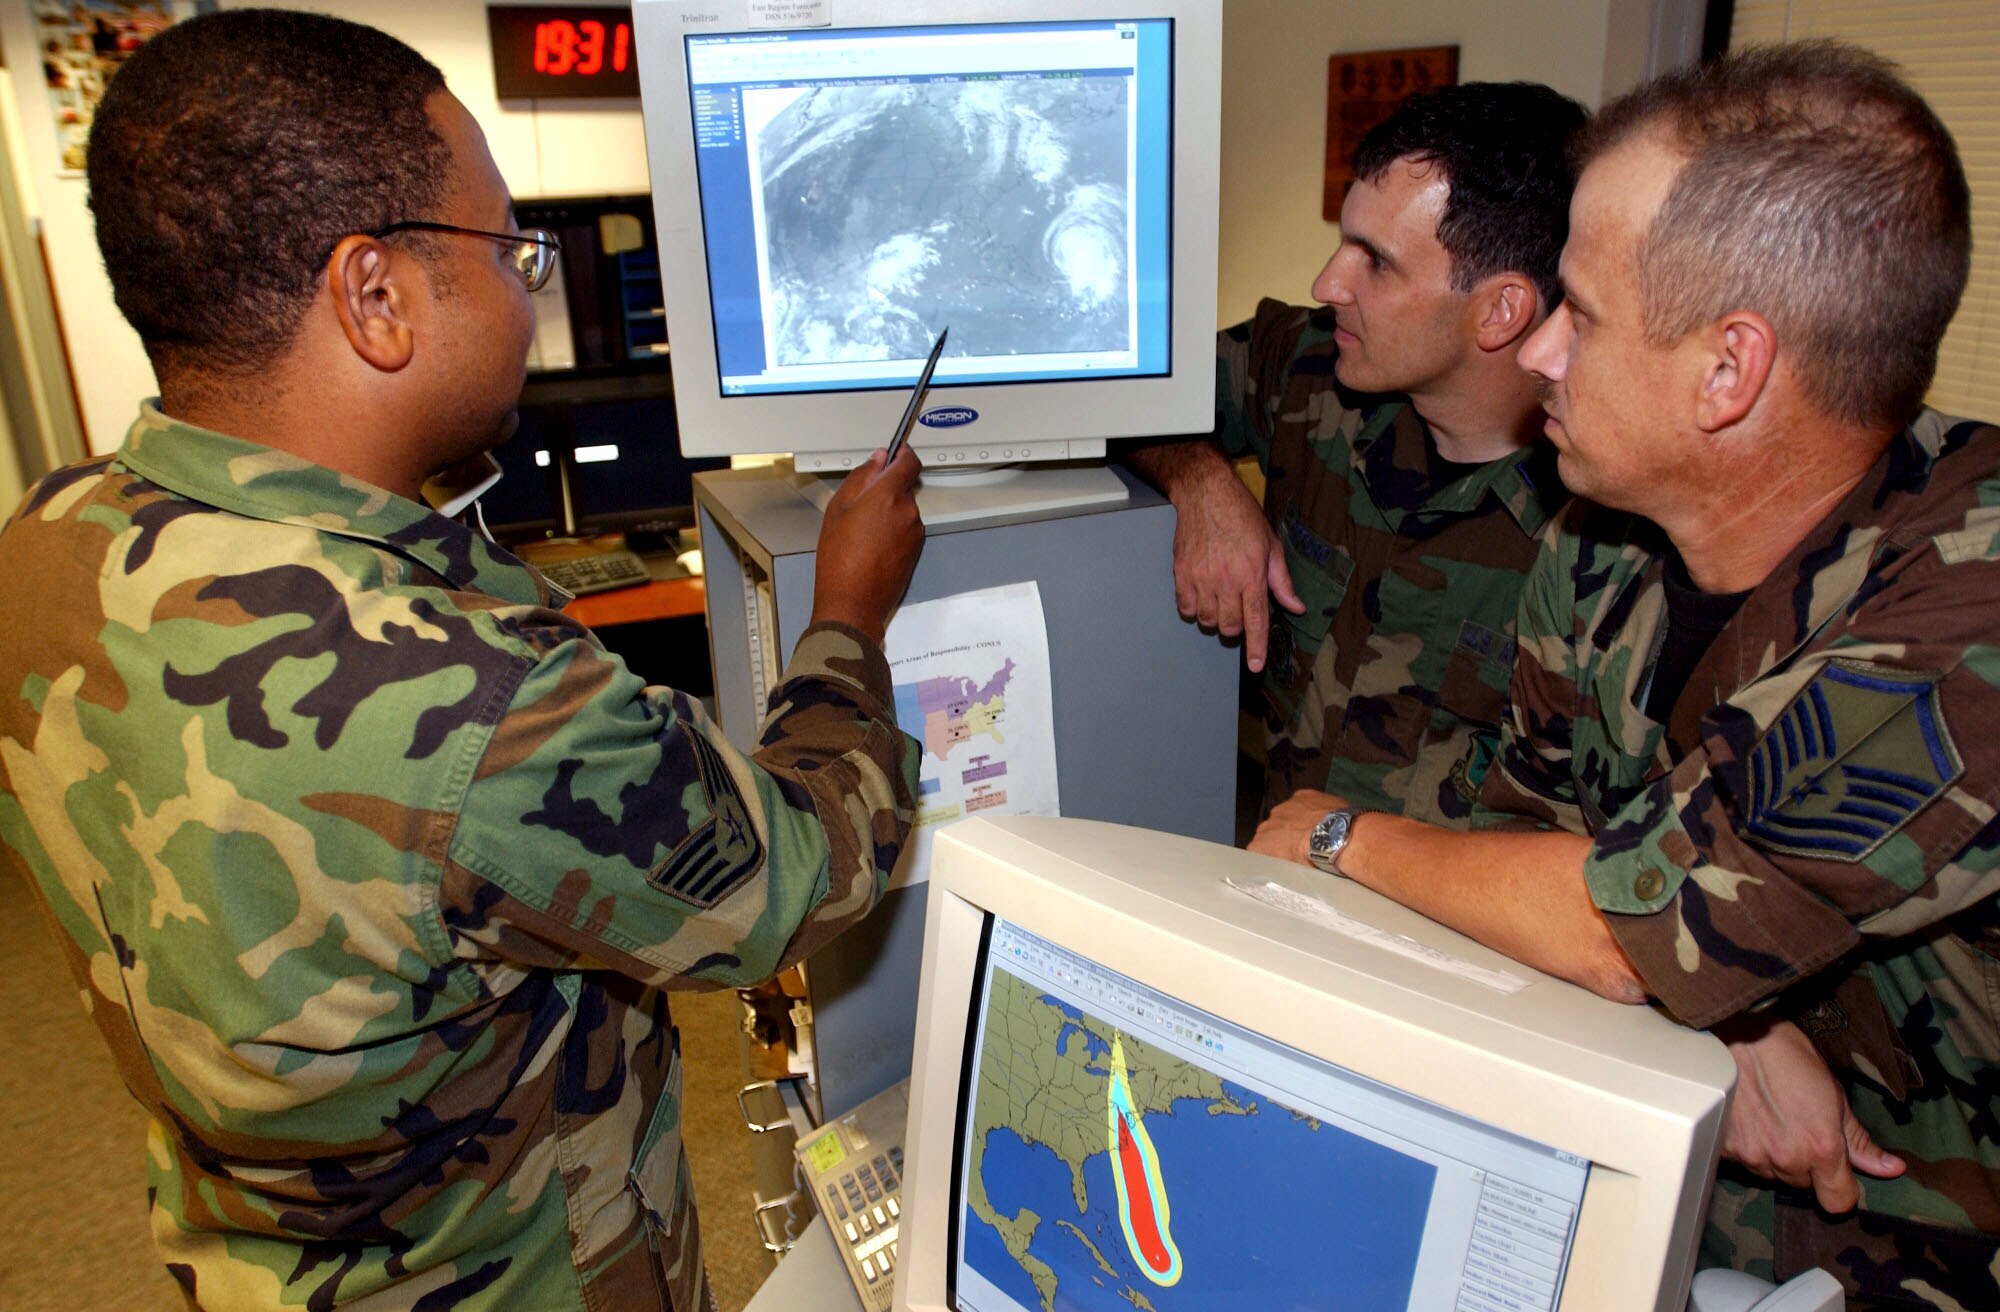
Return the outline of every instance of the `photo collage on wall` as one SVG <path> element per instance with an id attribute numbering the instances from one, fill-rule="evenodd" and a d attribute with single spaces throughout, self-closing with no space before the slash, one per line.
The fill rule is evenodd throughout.
<path id="1" fill-rule="evenodd" d="M 173 23 L 188 6 L 167 0 L 34 0 L 38 54 L 53 110 L 61 167 L 65 174 L 78 175 L 85 170 L 87 141 L 96 110 L 115 71 L 146 41 Z"/>

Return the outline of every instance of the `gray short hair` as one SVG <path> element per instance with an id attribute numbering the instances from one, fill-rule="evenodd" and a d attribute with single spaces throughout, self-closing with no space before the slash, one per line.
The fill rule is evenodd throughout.
<path id="1" fill-rule="evenodd" d="M 1871 426 L 1902 427 L 1915 416 L 1935 374 L 1938 346 L 1962 296 L 1970 268 L 1969 190 L 1955 144 L 1942 123 L 1891 62 L 1832 40 L 1750 49 L 1652 82 L 1607 106 L 1579 141 L 1579 167 L 1634 137 L 1656 133 L 1686 161 L 1641 245 L 1639 271 L 1646 333 L 1664 344 L 1732 310 L 1756 310 L 1773 324 L 1808 400 L 1831 418 Z"/>

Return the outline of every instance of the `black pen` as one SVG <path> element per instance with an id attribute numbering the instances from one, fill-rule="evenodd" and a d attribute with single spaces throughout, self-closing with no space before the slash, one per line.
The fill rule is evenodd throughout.
<path id="1" fill-rule="evenodd" d="M 899 422 L 886 448 L 885 466 L 894 460 L 912 428 L 940 356 L 949 330 L 946 326 L 938 335 Z"/>

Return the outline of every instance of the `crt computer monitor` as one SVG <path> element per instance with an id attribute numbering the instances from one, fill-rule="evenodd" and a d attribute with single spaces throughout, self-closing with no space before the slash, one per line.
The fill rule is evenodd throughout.
<path id="1" fill-rule="evenodd" d="M 683 449 L 692 456 L 793 452 L 800 469 L 845 469 L 885 442 L 939 329 L 951 330 L 914 443 L 930 469 L 1103 456 L 1105 438 L 1208 430 L 1212 423 L 1221 0 L 842 0 L 830 6 L 775 6 L 747 0 L 636 0 L 634 22 Z M 826 26 L 766 26 L 770 11 L 815 11 Z"/>
<path id="2" fill-rule="evenodd" d="M 1447 1308 L 1681 1312 L 1735 1068 L 1720 1042 L 1642 1007 L 1623 1007 L 1519 965 L 1358 886 L 1296 865 L 1190 839 L 1079 819 L 970 819 L 941 832 L 933 861 L 908 1129 L 895 1306 L 914 1312 L 1085 1312 Z M 1266 888 L 1258 900 L 1229 881 Z"/>

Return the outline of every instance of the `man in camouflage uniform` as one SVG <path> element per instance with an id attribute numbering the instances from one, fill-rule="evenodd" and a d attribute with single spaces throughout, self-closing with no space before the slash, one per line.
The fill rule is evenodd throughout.
<path id="1" fill-rule="evenodd" d="M 615 1308 L 691 1312 L 710 1306 L 680 1128 L 682 1072 L 663 988 L 736 986 L 768 975 L 864 916 L 881 891 L 913 816 L 916 745 L 897 730 L 880 635 L 920 548 L 911 457 L 857 471 L 827 509 L 813 625 L 802 634 L 752 757 L 733 752 L 690 697 L 643 682 L 557 607 L 565 600 L 530 568 L 417 500 L 423 478 L 505 438 L 533 324 L 529 292 L 547 254 L 512 230 L 511 202 L 476 125 L 421 56 L 376 31 L 313 15 L 251 10 L 198 18 L 155 39 L 121 71 L 101 109 L 90 148 L 92 203 L 114 288 L 151 352 L 162 388 L 117 452 L 45 478 L 0 535 L 10 614 L 0 631 L 0 832 L 9 865 L 41 889 L 91 1013 L 131 1090 L 154 1117 L 146 1150 L 155 1241 L 190 1303 L 207 1308 Z M 382 234 L 409 219 L 432 230 Z"/>
<path id="2" fill-rule="evenodd" d="M 1816 1265 L 1840 1275 L 1855 1307 L 2000 1308 L 2000 822 L 2000 607 L 2000 429 L 1919 411 L 1969 268 L 1968 188 L 1951 138 L 1926 105 L 1880 60 L 1837 45 L 1811 43 L 1750 54 L 1665 79 L 1606 109 L 1587 138 L 1563 265 L 1566 305 L 1520 354 L 1549 387 L 1550 433 L 1576 500 L 1562 515 L 1523 596 L 1511 717 L 1485 801 L 1544 823 L 1543 832 L 1448 834 L 1391 817 L 1361 816 L 1336 860 L 1339 869 L 1531 963 L 1629 1001 L 1652 996 L 1686 1024 L 1716 1028 L 1740 1063 L 1724 1151 L 1780 1190 L 1729 1167 L 1719 1183 L 1703 1258 L 1783 1280 Z M 1298 857 L 1310 826 L 1342 799 L 1321 795 L 1274 816 L 1255 845 Z"/>
<path id="3" fill-rule="evenodd" d="M 1129 460 L 1175 501 L 1175 584 L 1182 613 L 1245 639 L 1248 668 L 1261 673 L 1268 809 L 1301 788 L 1326 789 L 1442 824 L 1467 824 L 1497 737 L 1512 657 L 1514 610 L 1538 532 L 1563 499 L 1533 386 L 1513 364 L 1517 348 L 1553 304 L 1571 184 L 1565 143 L 1585 119 L 1583 108 L 1543 86 L 1472 84 L 1413 98 L 1362 140 L 1341 221 L 1342 244 L 1313 284 L 1320 311 L 1271 301 L 1218 337 L 1217 426 L 1211 439 L 1135 449 Z M 1262 508 L 1235 476 L 1228 460 L 1254 454 L 1268 480 Z"/>

